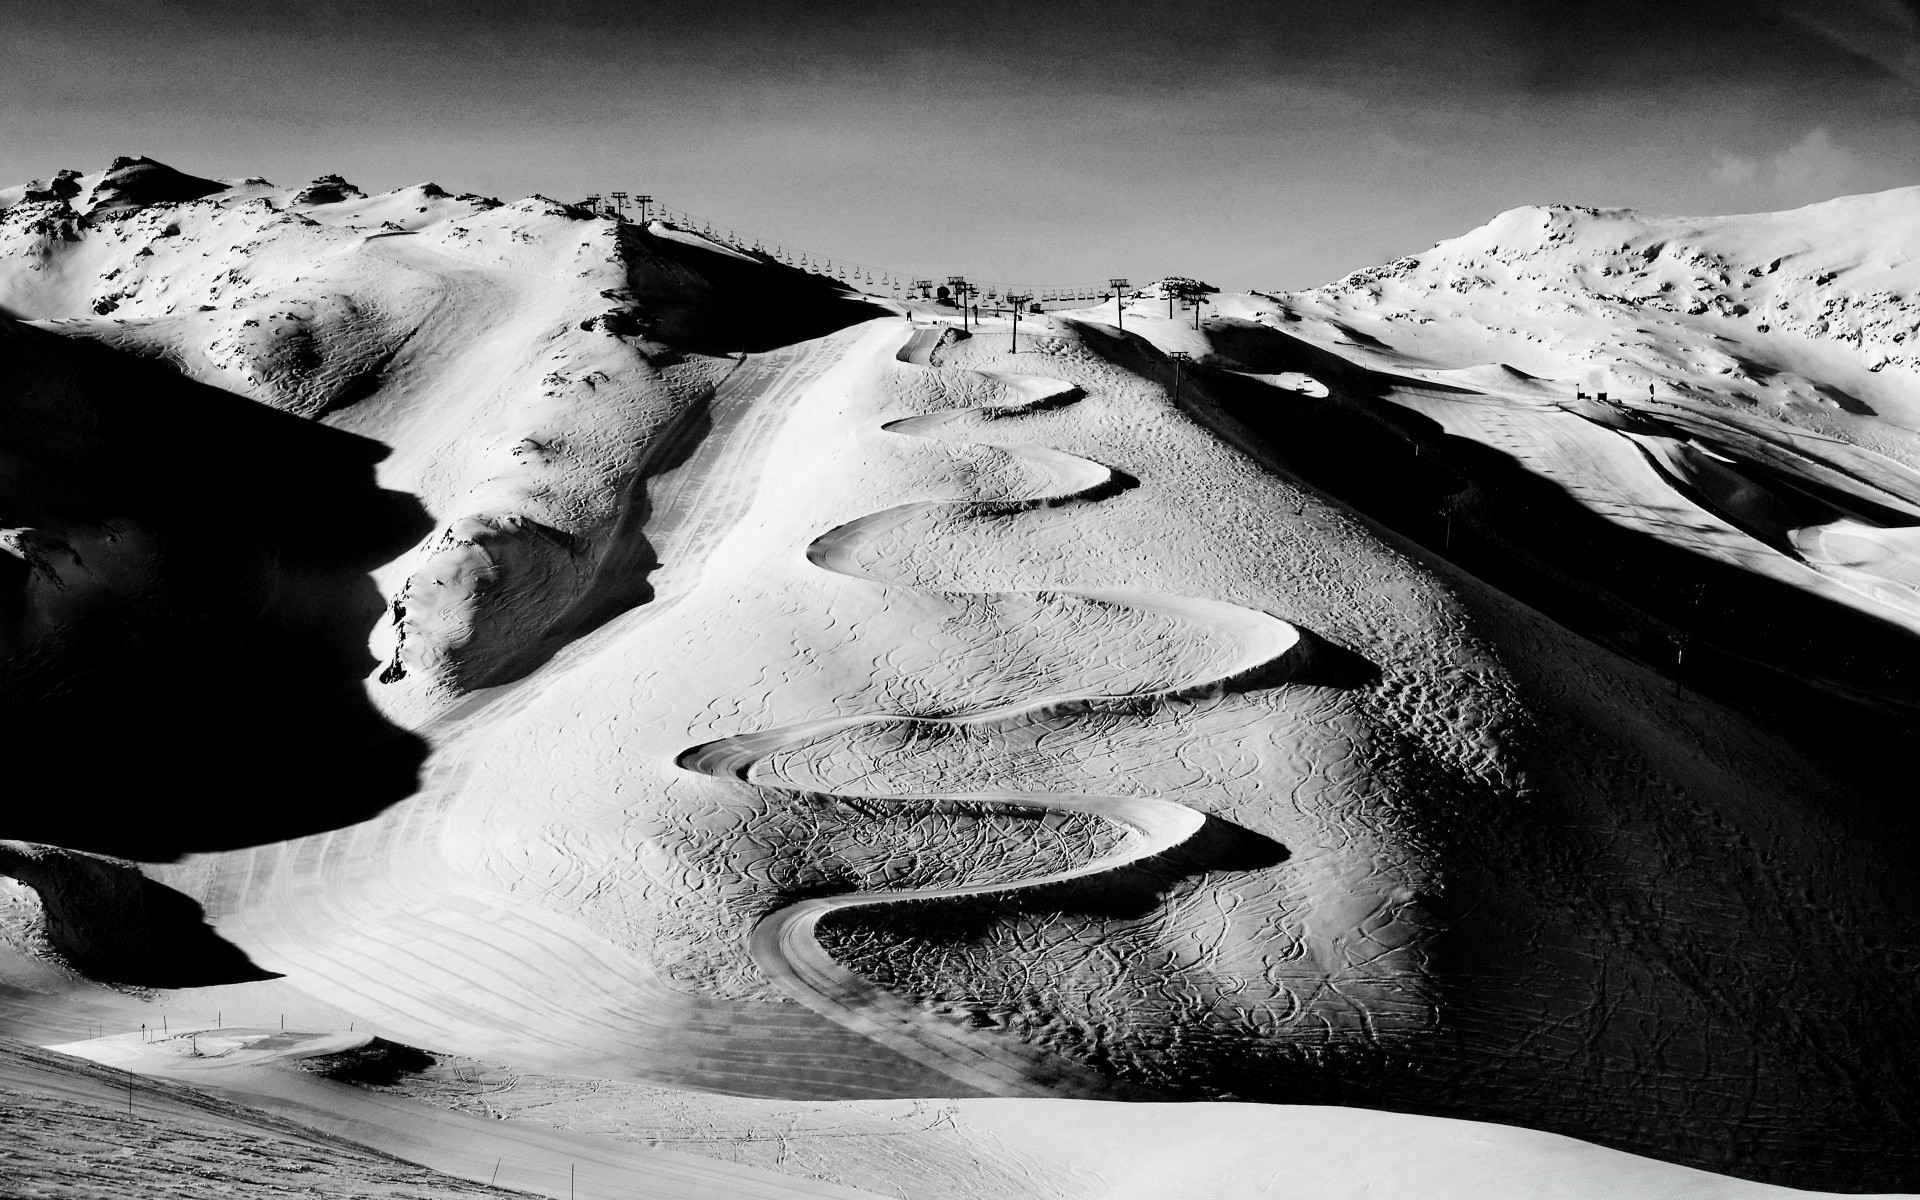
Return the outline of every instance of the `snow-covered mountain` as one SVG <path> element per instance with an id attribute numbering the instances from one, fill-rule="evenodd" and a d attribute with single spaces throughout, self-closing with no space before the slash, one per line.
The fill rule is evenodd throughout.
<path id="1" fill-rule="evenodd" d="M 1920 368 L 1909 347 L 1920 334 L 1920 189 L 1903 189 L 1775 214 L 1687 219 L 1564 207 L 1517 209 L 1452 242 L 1312 291 L 1227 302 L 1226 310 L 1285 337 L 1250 336 L 1227 320 L 1208 344 L 1222 364 L 1276 371 L 1308 365 L 1345 379 L 1348 417 L 1363 409 L 1396 425 L 1386 454 L 1429 459 L 1385 489 L 1358 481 L 1354 499 L 1458 558 L 1496 558 L 1483 575 L 1530 563 L 1535 589 L 1570 588 L 1653 614 L 1652 625 L 1612 616 L 1565 619 L 1630 652 L 1656 657 L 1691 639 L 1785 668 L 1788 675 L 1911 712 L 1920 690 L 1908 653 L 1884 653 L 1920 627 Z M 1598 550 L 1621 559 L 1612 581 L 1595 582 L 1594 538 L 1640 534 L 1683 553 L 1674 566 L 1655 569 L 1630 550 Z M 1802 625 L 1781 618 L 1805 596 L 1828 602 Z M 1703 559 L 1735 569 L 1716 583 L 1700 575 Z M 1444 453 L 1447 437 L 1474 462 Z"/>
<path id="2" fill-rule="evenodd" d="M 297 189 L 196 179 L 144 159 L 122 159 L 101 175 L 65 175 L 0 193 L 0 311 L 50 330 L 162 364 L 181 377 L 376 440 L 393 451 L 378 468 L 382 487 L 412 494 L 436 519 L 419 549 L 376 570 L 391 613 L 375 640 L 383 686 L 373 691 L 381 708 L 414 722 L 461 691 L 512 675 L 541 654 L 540 634 L 565 616 L 572 629 L 610 601 L 588 590 L 598 559 L 645 550 L 615 542 L 624 489 L 649 454 L 663 454 L 738 352 L 826 327 L 842 304 L 821 281 L 663 226 L 648 233 L 538 197 L 510 205 L 425 184 L 371 197 L 334 176 Z M 41 526 L 30 537 L 45 546 L 59 535 Z M 63 581 L 41 572 L 36 582 L 59 592 Z"/>
<path id="3" fill-rule="evenodd" d="M 1740 1178 L 1852 1191 L 1916 1182 L 1914 977 L 1920 925 L 1905 793 L 1885 778 L 1914 731 L 1920 499 L 1905 252 L 1920 199 L 1904 191 L 1769 216 L 1680 221 L 1584 210 L 1522 209 L 1431 252 L 1306 293 L 1211 298 L 1200 322 L 1148 300 L 955 330 L 936 306 L 867 297 L 661 223 L 642 228 L 539 197 L 509 204 L 423 185 L 373 197 L 334 176 L 301 188 L 194 179 L 141 159 L 0 192 L 0 397 L 8 588 L 0 688 L 36 747 L 22 769 L 39 790 L 6 810 L 5 1033 L 172 1072 L 124 1032 L 165 1004 L 178 1025 L 298 1013 L 337 1051 L 341 1029 L 558 1080 L 544 1118 L 567 1124 L 609 1102 L 572 1078 L 844 1107 L 921 1098 L 1207 1100 L 1287 1150 L 1160 1182 L 1156 1195 L 1231 1193 L 1286 1167 L 1355 1188 L 1498 1187 L 1481 1157 L 1375 1155 L 1372 1117 L 1299 1133 L 1320 1104 L 1524 1126 Z M 1085 1144 L 1052 1159 L 1000 1126 L 1005 1160 L 932 1138 L 920 1167 L 848 1140 L 841 1184 L 1091 1197 Z M 1077 1103 L 1028 1123 L 1149 1145 Z M 1762 1190 L 1643 1162 L 1645 1188 Z M 99 931 L 133 923 L 179 953 L 135 955 Z M 1591 1194 L 1622 1160 L 1585 1159 L 1567 1194 Z M 1207 1109 L 1165 1109 L 1167 1138 L 1198 1137 Z M 1556 1153 L 1500 1132 L 1509 1164 Z M 751 1128 L 794 1127 L 739 1100 Z"/>
<path id="4" fill-rule="evenodd" d="M 1381 322 L 1404 354 L 1463 369 L 1494 361 L 1537 375 L 1580 373 L 1591 391 L 1609 388 L 1621 396 L 1672 389 L 1724 398 L 1784 422 L 1852 440 L 1883 441 L 1899 456 L 1911 456 L 1920 410 L 1910 379 L 1920 367 L 1920 262 L 1920 187 L 1846 197 L 1788 212 L 1709 218 L 1654 218 L 1631 211 L 1541 206 L 1516 209 L 1429 252 L 1363 271 L 1299 297 L 1301 313 Z"/>

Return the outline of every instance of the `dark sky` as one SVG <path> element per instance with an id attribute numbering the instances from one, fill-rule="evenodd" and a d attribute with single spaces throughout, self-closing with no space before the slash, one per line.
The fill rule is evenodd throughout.
<path id="1" fill-rule="evenodd" d="M 1308 286 L 1456 235 L 1517 204 L 1558 201 L 1686 213 L 1751 212 L 1920 181 L 1920 23 L 1904 0 L 1509 2 L 1462 0 L 1230 3 L 1202 0 L 912 5 L 898 3 L 302 2 L 0 0 L 0 183 L 142 153 L 205 176 L 263 175 L 285 185 L 337 170 L 371 191 L 427 180 L 510 199 L 536 192 L 567 199 L 624 185 L 724 226 L 905 272 L 1049 282 L 1184 272 L 1233 289 Z"/>

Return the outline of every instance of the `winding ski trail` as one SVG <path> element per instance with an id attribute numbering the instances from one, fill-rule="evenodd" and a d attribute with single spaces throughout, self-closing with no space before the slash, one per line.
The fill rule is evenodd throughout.
<path id="1" fill-rule="evenodd" d="M 756 965 L 787 994 L 834 1022 L 966 1086 L 993 1095 L 1152 1100 L 1154 1095 L 1019 1040 L 943 1021 L 836 962 L 816 937 L 820 922 L 839 910 L 1014 892 L 1108 874 L 1166 853 L 1191 839 L 1208 822 L 1205 813 L 1164 798 L 1065 792 L 970 791 L 864 797 L 908 804 L 960 801 L 1089 814 L 1126 827 L 1130 835 L 1112 852 L 1074 866 L 1014 880 L 920 888 L 865 890 L 796 901 L 762 917 L 749 933 L 748 950 Z M 687 748 L 676 759 L 682 768 L 709 776 L 779 786 L 778 779 L 755 774 L 776 754 L 836 733 L 876 722 L 938 726 L 981 725 L 1083 702 L 1170 697 L 1218 689 L 1257 672 L 1266 674 L 1301 646 L 1298 628 L 1262 612 L 1203 598 L 1118 589 L 1052 589 L 1046 594 L 1091 604 L 1145 610 L 1200 625 L 1230 640 L 1234 648 L 1224 670 L 1218 662 L 1147 689 L 1122 687 L 1041 694 L 948 716 L 920 717 L 898 712 L 868 712 L 741 734 Z M 857 553 L 871 539 L 931 511 L 958 508 L 1005 513 L 1078 501 L 1097 502 L 1129 486 L 1117 472 L 1091 460 L 1052 449 L 996 444 L 996 448 L 1044 474 L 1050 484 L 1028 496 L 908 502 L 848 521 L 817 536 L 807 548 L 806 559 L 821 570 L 883 586 L 902 586 L 863 567 Z M 978 372 L 1029 398 L 1013 405 L 983 406 L 885 421 L 878 428 L 898 436 L 950 441 L 941 435 L 970 416 L 1003 418 L 1080 402 L 1082 389 L 1036 376 Z M 916 331 L 895 357 L 930 370 L 928 331 Z"/>

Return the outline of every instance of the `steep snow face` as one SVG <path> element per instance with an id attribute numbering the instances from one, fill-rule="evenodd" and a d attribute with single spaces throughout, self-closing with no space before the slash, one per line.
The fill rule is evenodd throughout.
<path id="1" fill-rule="evenodd" d="M 122 159 L 97 177 L 68 173 L 0 195 L 0 311 L 168 364 L 190 378 L 379 440 L 394 451 L 379 469 L 382 485 L 419 496 L 439 526 L 415 551 L 375 572 L 392 611 L 373 637 L 377 702 L 400 722 L 416 724 L 466 690 L 512 675 L 540 655 L 539 638 L 586 590 L 609 546 L 625 492 L 658 436 L 692 410 L 726 371 L 734 339 L 755 337 L 753 320 L 716 320 L 718 293 L 703 268 L 712 263 L 767 290 L 802 286 L 785 269 L 714 247 L 654 236 L 538 197 L 510 204 L 424 184 L 373 197 L 334 175 L 293 190 L 254 181 L 198 180 L 144 159 Z"/>

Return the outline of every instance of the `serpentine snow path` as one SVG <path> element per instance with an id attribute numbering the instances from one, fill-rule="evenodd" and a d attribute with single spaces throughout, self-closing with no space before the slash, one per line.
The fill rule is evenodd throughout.
<path id="1" fill-rule="evenodd" d="M 1151 1099 L 1145 1089 L 1126 1085 L 1018 1040 L 947 1023 L 841 965 L 822 947 L 815 930 L 830 913 L 852 908 L 1013 892 L 1112 872 L 1168 852 L 1194 836 L 1208 821 L 1202 812 L 1155 797 L 995 791 L 865 797 L 917 804 L 958 801 L 1091 814 L 1127 827 L 1131 834 L 1116 850 L 1076 866 L 1015 880 L 912 889 L 868 890 L 802 900 L 765 915 L 749 933 L 748 951 L 758 967 L 787 994 L 836 1023 L 931 1069 L 991 1095 Z M 872 722 L 953 726 L 985 723 L 1089 701 L 1170 697 L 1221 688 L 1255 672 L 1266 673 L 1301 646 L 1298 628 L 1262 612 L 1203 598 L 1113 589 L 1052 589 L 1049 596 L 1073 597 L 1092 605 L 1147 610 L 1210 628 L 1235 644 L 1230 662 L 1145 690 L 1044 694 L 940 718 L 876 711 L 737 735 L 688 748 L 675 759 L 682 768 L 710 776 L 780 786 L 778 778 L 756 777 L 756 768 L 780 752 Z M 999 514 L 1072 502 L 1098 501 L 1129 486 L 1122 476 L 1097 462 L 1055 450 L 1018 445 L 995 445 L 1051 480 L 1041 493 L 1021 498 L 920 501 L 894 506 L 831 528 L 808 545 L 807 559 L 821 570 L 889 587 L 899 583 L 875 576 L 858 562 L 857 550 L 870 539 L 932 510 L 962 508 Z M 1009 417 L 1079 401 L 1081 389 L 1038 377 L 979 372 L 1033 398 L 1018 404 L 964 409 L 888 421 L 879 428 L 894 435 L 941 440 L 940 432 L 965 416 Z M 926 368 L 925 331 L 918 331 L 896 357 Z"/>

